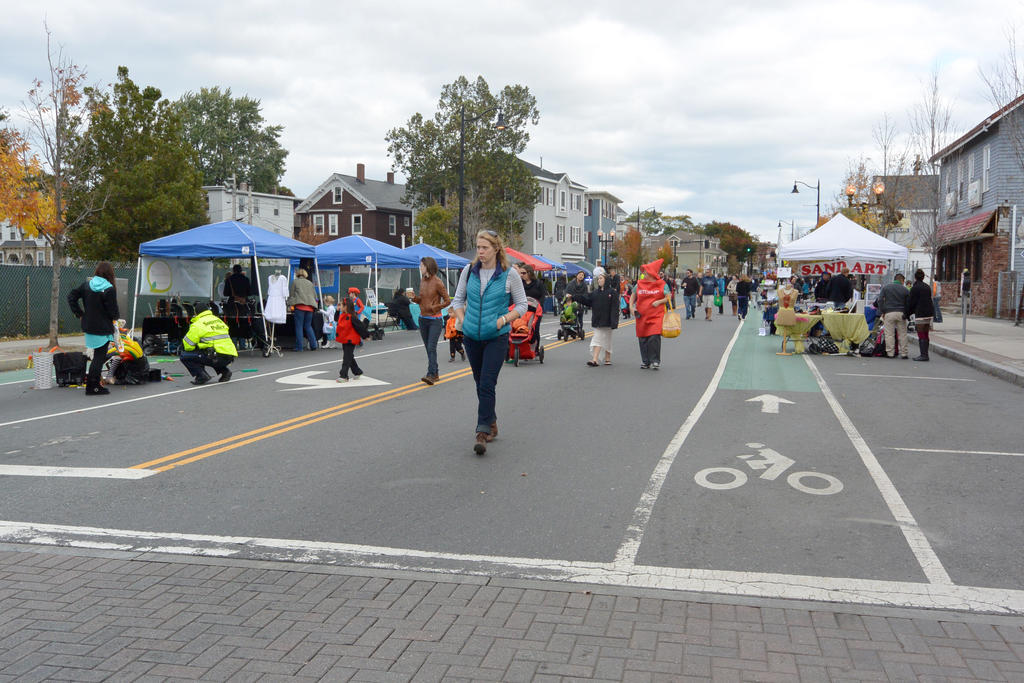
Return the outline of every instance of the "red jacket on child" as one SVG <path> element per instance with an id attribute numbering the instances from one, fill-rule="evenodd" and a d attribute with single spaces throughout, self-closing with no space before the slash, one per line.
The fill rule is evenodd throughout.
<path id="1" fill-rule="evenodd" d="M 352 324 L 350 315 L 344 312 L 339 315 L 337 323 L 336 334 L 335 340 L 340 343 L 358 345 L 363 342 L 359 334 L 354 328 Z"/>

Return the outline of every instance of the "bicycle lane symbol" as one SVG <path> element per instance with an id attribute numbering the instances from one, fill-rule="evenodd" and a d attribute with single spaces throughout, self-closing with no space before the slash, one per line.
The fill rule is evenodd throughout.
<path id="1" fill-rule="evenodd" d="M 763 471 L 759 478 L 774 481 L 794 465 L 795 461 L 760 443 L 746 443 L 747 447 L 757 449 L 757 453 L 736 456 L 746 463 L 751 470 Z M 796 490 L 813 495 L 832 495 L 843 491 L 843 484 L 839 479 L 831 475 L 812 471 L 798 471 L 789 473 L 785 481 Z M 748 480 L 747 474 L 740 469 L 728 467 L 713 467 L 700 470 L 693 476 L 697 484 L 713 490 L 728 490 L 743 486 Z M 821 481 L 825 483 L 824 487 L 808 485 L 807 481 Z"/>

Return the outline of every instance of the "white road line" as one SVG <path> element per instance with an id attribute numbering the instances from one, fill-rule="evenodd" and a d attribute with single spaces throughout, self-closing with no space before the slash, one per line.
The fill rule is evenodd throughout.
<path id="1" fill-rule="evenodd" d="M 760 597 L 954 610 L 1015 615 L 1024 614 L 1024 594 L 1022 590 L 835 577 L 677 568 L 637 565 L 624 568 L 615 563 L 450 553 L 341 543 L 253 537 L 188 534 L 0 521 L 0 542 L 123 551 L 138 553 L 162 553 L 195 556 L 285 561 L 478 576 L 509 576 L 520 578 Z"/>
<path id="2" fill-rule="evenodd" d="M 860 457 L 904 535 L 920 566 L 931 583 L 946 585 L 953 583 L 915 519 L 894 485 L 854 425 L 837 400 L 809 355 L 804 354 L 804 359 L 816 379 L 823 394 Z"/>
<path id="3" fill-rule="evenodd" d="M 1013 456 L 1024 457 L 1024 453 L 1008 452 L 983 451 L 963 450 L 929 449 L 917 448 L 888 447 L 890 450 L 910 452 L 923 453 L 963 454 L 976 455 L 992 455 Z"/>
<path id="4" fill-rule="evenodd" d="M 933 380 L 944 381 L 973 382 L 977 380 L 973 379 L 952 378 L 942 377 L 908 376 L 881 374 L 851 373 L 834 373 L 839 376 L 864 377 L 878 378 L 901 379 Z"/>
<path id="5" fill-rule="evenodd" d="M 721 358 L 715 373 L 704 392 L 691 412 L 667 446 L 656 466 L 633 514 L 632 521 L 616 554 L 614 564 L 619 569 L 626 570 L 634 564 L 655 504 L 671 467 L 683 444 L 707 407 L 716 391 L 735 342 L 738 338 L 743 326 L 739 324 Z"/>
<path id="6" fill-rule="evenodd" d="M 107 409 L 131 403 L 147 400 L 180 396 L 184 392 L 223 386 L 236 385 L 240 382 L 256 380 L 263 378 L 286 373 L 293 374 L 298 371 L 308 368 L 315 368 L 327 364 L 340 362 L 336 359 L 270 372 L 263 372 L 250 377 L 243 376 L 240 372 L 236 371 L 235 376 L 228 385 L 221 385 L 217 383 L 201 386 L 186 386 L 174 391 L 169 391 L 117 401 L 84 406 L 71 410 L 41 415 L 0 423 L 0 428 L 35 421 L 98 410 Z M 415 349 L 422 349 L 423 345 L 419 344 L 411 347 L 405 347 L 361 355 L 356 358 L 360 359 Z"/>
<path id="7" fill-rule="evenodd" d="M 0 465 L 0 476 L 68 477 L 90 478 L 125 479 L 137 480 L 159 473 L 155 470 L 143 469 L 88 467 L 61 467 L 10 465 Z"/>

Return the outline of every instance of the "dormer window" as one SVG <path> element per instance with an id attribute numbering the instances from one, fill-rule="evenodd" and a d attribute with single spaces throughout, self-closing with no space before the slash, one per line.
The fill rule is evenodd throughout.
<path id="1" fill-rule="evenodd" d="M 339 186 L 335 186 L 333 189 L 333 203 L 338 204 L 342 203 L 342 188 Z"/>

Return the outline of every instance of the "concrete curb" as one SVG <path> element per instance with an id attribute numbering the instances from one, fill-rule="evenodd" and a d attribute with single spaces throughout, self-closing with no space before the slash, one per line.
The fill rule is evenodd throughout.
<path id="1" fill-rule="evenodd" d="M 993 376 L 1024 388 L 1024 373 L 1012 367 L 982 358 L 944 344 L 937 342 L 933 338 L 930 342 L 930 350 L 938 354 L 969 366 Z M 908 334 L 909 338 L 918 341 L 917 334 Z"/>

